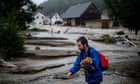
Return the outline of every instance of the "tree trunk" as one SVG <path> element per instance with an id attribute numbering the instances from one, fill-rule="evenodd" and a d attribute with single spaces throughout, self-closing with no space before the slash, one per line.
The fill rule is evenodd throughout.
<path id="1" fill-rule="evenodd" d="M 136 28 L 135 33 L 135 35 L 138 35 L 138 28 Z"/>
<path id="2" fill-rule="evenodd" d="M 113 26 L 115 27 L 119 27 L 118 16 L 118 15 L 117 13 L 114 17 Z"/>
<path id="3" fill-rule="evenodd" d="M 119 27 L 120 26 L 119 23 L 120 22 L 114 21 L 113 24 L 114 27 Z"/>

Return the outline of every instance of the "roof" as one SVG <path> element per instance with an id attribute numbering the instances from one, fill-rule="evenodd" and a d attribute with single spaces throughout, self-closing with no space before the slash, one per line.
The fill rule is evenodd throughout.
<path id="1" fill-rule="evenodd" d="M 101 15 L 101 19 L 104 20 L 109 20 L 111 19 L 107 16 L 103 15 Z"/>
<path id="2" fill-rule="evenodd" d="M 64 18 L 77 18 L 81 16 L 92 3 L 93 2 L 87 2 L 89 3 L 80 4 L 72 6 L 61 16 Z"/>
<path id="3" fill-rule="evenodd" d="M 45 15 L 39 12 L 38 12 L 33 16 L 37 16 L 38 15 L 46 17 Z"/>

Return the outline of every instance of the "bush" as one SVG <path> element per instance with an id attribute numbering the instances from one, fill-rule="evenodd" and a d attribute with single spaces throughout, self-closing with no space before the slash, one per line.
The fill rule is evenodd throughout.
<path id="1" fill-rule="evenodd" d="M 115 39 L 111 37 L 109 36 L 111 35 L 105 34 L 101 37 L 105 43 L 115 43 Z"/>
<path id="2" fill-rule="evenodd" d="M 14 57 L 18 57 L 22 55 L 23 55 L 23 54 L 25 50 L 24 45 L 24 41 L 22 37 L 18 34 L 18 26 L 16 24 L 10 23 L 6 23 L 6 24 L 4 23 L 2 24 L 0 24 L 0 54 L 3 58 L 7 60 L 8 59 L 10 59 Z"/>
<path id="3" fill-rule="evenodd" d="M 117 32 L 117 35 L 124 35 L 125 34 L 124 31 L 121 31 Z"/>

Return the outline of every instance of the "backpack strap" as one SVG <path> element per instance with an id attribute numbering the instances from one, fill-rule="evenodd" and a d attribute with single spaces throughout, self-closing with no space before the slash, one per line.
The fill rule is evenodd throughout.
<path id="1" fill-rule="evenodd" d="M 88 52 L 88 57 L 91 57 L 90 51 L 91 49 L 89 46 L 88 50 L 87 54 Z M 100 66 L 103 66 L 101 64 L 100 55 L 99 57 L 99 52 L 97 50 L 100 62 Z"/>
<path id="2" fill-rule="evenodd" d="M 89 58 L 90 57 L 91 57 L 90 51 L 91 49 L 89 46 L 87 53 Z"/>
<path id="3" fill-rule="evenodd" d="M 88 52 L 88 57 L 92 58 L 90 52 L 91 48 L 89 46 L 88 50 L 87 54 Z M 91 65 L 90 66 L 90 67 L 93 71 L 95 68 Z"/>

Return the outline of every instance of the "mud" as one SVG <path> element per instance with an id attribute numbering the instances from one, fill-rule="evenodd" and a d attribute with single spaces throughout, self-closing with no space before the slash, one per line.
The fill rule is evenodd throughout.
<path id="1" fill-rule="evenodd" d="M 53 36 L 47 32 L 38 32 L 32 33 L 33 37 L 34 38 L 26 40 L 26 42 L 36 44 L 36 45 L 26 45 L 27 49 L 26 53 L 27 56 L 20 58 L 15 59 L 8 62 L 16 65 L 21 68 L 19 69 L 9 69 L 0 67 L 0 84 L 87 84 L 84 79 L 84 73 L 80 71 L 74 75 L 72 79 L 68 79 L 66 78 L 66 74 L 73 65 L 74 62 L 79 52 L 75 45 L 71 45 L 71 43 L 73 44 L 79 36 L 83 36 L 89 37 L 89 45 L 93 46 L 95 48 L 99 51 L 103 52 L 107 57 L 109 59 L 109 63 L 110 65 L 108 70 L 103 72 L 103 76 L 104 80 L 101 84 L 140 84 L 140 67 L 139 69 L 140 62 L 140 58 L 139 54 L 140 50 L 139 45 L 138 47 L 122 46 L 118 46 L 114 44 L 109 44 L 101 43 L 90 40 L 90 38 L 98 37 L 103 34 L 107 34 L 114 35 L 116 31 L 125 30 L 123 29 L 97 29 L 83 28 L 77 27 L 79 28 L 65 27 L 61 27 L 56 26 L 52 27 L 55 28 L 54 32 L 61 31 L 61 33 L 59 34 L 53 34 Z M 41 42 L 41 46 L 38 45 L 38 44 L 40 40 L 46 40 Z M 32 49 L 36 47 L 37 46 L 41 48 L 38 50 Z M 45 26 L 42 28 L 48 28 L 49 31 L 50 27 L 46 26 Z M 131 36 L 131 32 L 130 34 L 127 30 L 125 32 Z M 56 44 L 54 43 L 58 44 L 54 46 L 48 46 L 52 44 Z M 135 38 L 133 34 L 131 38 Z M 13 71 L 13 74 L 8 72 Z M 42 44 L 43 43 L 47 43 L 47 45 Z M 33 48 L 29 49 L 29 46 Z"/>

